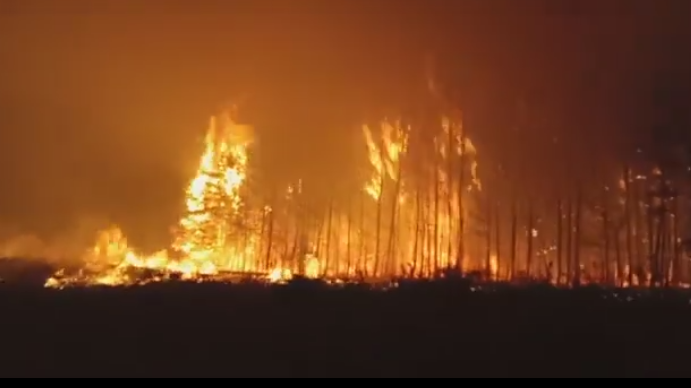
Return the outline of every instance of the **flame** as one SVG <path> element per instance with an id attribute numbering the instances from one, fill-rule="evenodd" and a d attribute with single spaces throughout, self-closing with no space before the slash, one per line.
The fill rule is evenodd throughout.
<path id="1" fill-rule="evenodd" d="M 521 272 L 508 267 L 505 248 L 500 261 L 498 240 L 492 248 L 492 234 L 501 235 L 501 221 L 497 230 L 490 230 L 491 204 L 480 205 L 484 195 L 478 163 L 478 150 L 465 131 L 460 115 L 446 116 L 423 128 L 396 120 L 383 120 L 376 125 L 360 127 L 367 152 L 368 176 L 358 184 L 356 193 L 334 196 L 345 199 L 325 208 L 313 200 L 311 187 L 297 178 L 279 189 L 284 192 L 268 204 L 248 189 L 251 166 L 252 127 L 236 122 L 233 111 L 210 119 L 197 169 L 186 189 L 183 213 L 175 227 L 169 247 L 149 255 L 129 247 L 126 235 L 115 225 L 97 234 L 94 246 L 83 253 L 81 267 L 76 271 L 60 270 L 45 283 L 46 287 L 61 288 L 73 285 L 129 285 L 177 279 L 196 281 L 226 281 L 238 276 L 252 276 L 266 281 L 280 283 L 299 276 L 337 282 L 353 278 L 378 281 L 398 276 L 429 277 L 451 267 L 483 272 L 492 280 L 506 280 Z M 618 214 L 630 207 L 644 220 L 651 208 L 642 194 L 667 177 L 658 166 L 643 174 L 627 168 L 625 174 L 605 184 L 607 195 L 618 195 Z M 624 286 L 648 285 L 654 282 L 650 264 L 636 259 L 623 266 L 619 263 L 605 263 L 607 270 L 589 268 L 600 259 L 583 249 L 579 273 L 583 283 L 598 280 L 614 281 Z M 529 227 L 521 225 L 526 234 L 520 237 L 534 243 L 527 251 L 537 259 L 531 265 L 545 267 L 527 275 L 544 277 L 560 284 L 570 282 L 576 274 L 572 269 L 555 268 L 552 261 L 558 249 L 552 229 L 541 226 Z M 653 243 L 634 218 L 616 236 L 620 244 L 642 256 Z M 7 256 L 15 255 L 25 246 L 32 246 L 31 256 L 42 256 L 47 249 L 36 238 L 25 238 L 2 247 Z M 438 103 L 442 99 L 440 87 L 430 78 L 428 87 Z M 674 262 L 662 276 L 672 280 L 682 263 Z M 681 247 L 683 239 L 679 238 L 669 246 Z M 655 197 L 653 205 L 659 205 L 663 199 Z M 566 218 L 561 207 L 558 214 Z"/>
<path id="2" fill-rule="evenodd" d="M 458 254 L 455 244 L 460 228 L 456 220 L 459 210 L 459 197 L 482 189 L 477 174 L 476 149 L 470 139 L 463 137 L 461 124 L 444 117 L 439 123 L 441 130 L 434 142 L 434 160 L 422 162 L 438 181 L 425 184 L 417 194 L 412 188 L 421 186 L 403 174 L 402 163 L 414 163 L 409 154 L 409 135 L 416 129 L 397 120 L 380 122 L 376 129 L 365 125 L 362 129 L 373 174 L 363 188 L 370 198 L 394 209 L 386 212 L 386 233 L 373 242 L 372 226 L 366 214 L 362 215 L 358 226 L 354 226 L 350 215 L 337 214 L 328 217 L 328 232 L 323 221 L 316 230 L 304 225 L 297 225 L 298 216 L 290 210 L 299 206 L 304 189 L 301 178 L 287 186 L 282 211 L 278 212 L 266 204 L 250 204 L 245 189 L 250 161 L 248 150 L 252 143 L 251 128 L 237 123 L 228 114 L 211 118 L 197 172 L 187 187 L 184 212 L 175 229 L 171 247 L 150 255 L 138 253 L 129 247 L 126 238 L 119 228 L 113 227 L 99 234 L 96 245 L 85 255 L 83 268 L 76 274 L 67 275 L 65 271 L 60 271 L 46 283 L 47 287 L 59 288 L 74 284 L 99 285 L 125 285 L 167 280 L 174 277 L 192 281 L 223 280 L 227 274 L 259 274 L 269 282 L 289 281 L 297 272 L 309 278 L 368 277 L 400 276 L 405 266 L 417 267 L 416 276 L 430 276 L 438 269 L 455 265 Z M 434 215 L 428 211 L 422 223 L 424 230 L 416 230 L 416 198 L 421 194 L 428 199 L 438 195 L 438 200 L 449 205 L 437 206 Z M 455 170 L 447 167 L 462 160 L 466 160 L 471 174 L 462 187 L 453 186 Z M 281 221 L 268 233 L 266 225 L 268 218 Z M 269 242 L 275 236 L 283 242 L 281 252 Z M 420 237 L 419 249 L 414 253 L 412 241 Z M 373 246 L 381 245 L 380 258 L 375 257 Z M 393 182 L 398 187 L 397 196 L 389 193 Z M 432 238 L 432 222 L 438 225 Z M 386 263 L 378 262 L 385 255 Z"/>
<path id="3" fill-rule="evenodd" d="M 287 281 L 292 279 L 292 272 L 288 269 L 280 268 L 276 268 L 272 270 L 268 276 L 268 280 L 273 283 L 277 283 Z"/>
<path id="4" fill-rule="evenodd" d="M 173 249 L 180 252 L 199 266 L 214 267 L 231 264 L 223 260 L 224 256 L 232 262 L 235 255 L 242 254 L 236 249 L 227 250 L 228 240 L 234 231 L 232 223 L 233 218 L 238 216 L 243 203 L 240 193 L 240 189 L 245 181 L 248 161 L 247 151 L 249 140 L 233 141 L 241 133 L 246 132 L 246 127 L 237 124 L 228 116 L 224 116 L 224 125 L 217 127 L 217 118 L 212 118 L 205 142 L 205 151 L 202 157 L 198 171 L 187 190 L 186 213 L 180 221 Z"/>
<path id="5" fill-rule="evenodd" d="M 205 139 L 205 146 L 196 175 L 191 181 L 186 193 L 185 212 L 179 222 L 171 249 L 179 258 L 171 259 L 168 254 L 169 250 L 163 250 L 152 255 L 141 255 L 128 247 L 127 240 L 121 230 L 115 226 L 98 234 L 96 246 L 84 256 L 85 266 L 74 276 L 64 276 L 65 271 L 61 270 L 46 282 L 47 287 L 59 288 L 71 284 L 118 285 L 138 283 L 142 282 L 136 272 L 143 270 L 155 271 L 156 275 L 148 281 L 161 281 L 174 275 L 184 279 L 196 279 L 202 276 L 218 275 L 221 270 L 231 271 L 241 269 L 248 272 L 256 269 L 256 264 L 249 259 L 254 257 L 255 244 L 236 244 L 238 231 L 235 221 L 240 214 L 243 202 L 240 192 L 246 179 L 248 162 L 248 148 L 251 143 L 251 128 L 237 123 L 228 114 L 212 118 Z M 272 281 L 284 280 L 292 276 L 289 270 L 277 269 L 268 276 Z"/>
<path id="6" fill-rule="evenodd" d="M 383 191 L 387 189 L 395 190 L 397 196 L 395 210 L 401 216 L 394 216 L 394 225 L 387 225 L 388 241 L 387 255 L 392 255 L 391 249 L 395 249 L 398 257 L 386 259 L 396 261 L 389 266 L 396 268 L 415 267 L 425 276 L 432 275 L 435 270 L 457 265 L 458 254 L 456 244 L 458 234 L 465 234 L 458 225 L 459 196 L 468 197 L 470 193 L 482 191 L 482 186 L 478 174 L 477 150 L 471 139 L 463 135 L 462 121 L 443 116 L 438 122 L 438 134 L 432 141 L 431 158 L 413 159 L 409 152 L 409 137 L 418 128 L 402 125 L 401 120 L 393 121 L 385 120 L 380 123 L 377 139 L 371 126 L 362 126 L 372 174 L 364 187 L 364 191 L 379 204 L 394 201 L 393 197 Z M 433 207 L 432 214 L 428 211 L 423 222 L 425 231 L 416 231 L 416 205 L 409 198 L 422 195 L 425 208 Z M 425 166 L 426 181 L 420 183 L 420 177 L 401 176 L 400 163 Z M 469 171 L 461 191 L 457 177 L 460 167 Z M 398 239 L 412 241 L 402 247 L 391 247 L 391 241 Z M 422 247 L 415 248 L 412 240 L 423 239 Z M 430 150 L 418 150 L 418 155 L 430 155 Z M 481 268 L 480 263 L 463 269 L 470 270 Z M 375 258 L 367 258 L 365 268 L 370 266 Z M 396 274 L 407 271 L 395 269 Z M 430 234 L 435 234 L 430 245 Z"/>
<path id="7" fill-rule="evenodd" d="M 373 169 L 373 175 L 365 186 L 365 190 L 372 198 L 377 199 L 382 195 L 381 191 L 382 181 L 387 178 L 397 180 L 398 163 L 400 163 L 400 159 L 407 149 L 407 143 L 410 127 L 403 127 L 400 121 L 392 122 L 385 120 L 380 123 L 380 130 L 381 136 L 380 141 L 375 141 L 371 128 L 367 125 L 363 125 L 362 129 L 367 147 L 369 160 Z"/>
<path id="8" fill-rule="evenodd" d="M 412 277 L 431 277 L 450 267 L 461 267 L 464 272 L 481 271 L 491 280 L 507 280 L 515 273 L 508 267 L 505 250 L 502 259 L 489 242 L 492 232 L 488 221 L 474 215 L 489 212 L 479 202 L 484 194 L 478 163 L 478 149 L 465 132 L 460 117 L 440 117 L 436 124 L 423 129 L 397 120 L 383 120 L 375 126 L 362 125 L 361 130 L 366 149 L 369 175 L 358 187 L 358 197 L 349 193 L 347 201 L 325 209 L 311 203 L 311 188 L 298 178 L 284 186 L 274 202 L 266 203 L 248 189 L 251 167 L 252 128 L 235 121 L 230 113 L 211 118 L 196 173 L 186 188 L 183 213 L 175 226 L 170 247 L 151 254 L 139 252 L 129 246 L 126 235 L 115 225 L 97 234 L 94 245 L 83 254 L 81 267 L 76 271 L 60 270 L 44 284 L 48 288 L 62 288 L 72 285 L 130 285 L 179 279 L 191 281 L 231 281 L 237 277 L 251 276 L 268 282 L 283 283 L 300 276 L 336 283 L 350 279 L 382 281 L 402 275 Z M 532 230 L 526 227 L 524 238 L 531 238 L 535 245 L 531 251 L 544 268 L 537 275 L 561 284 L 571 280 L 573 274 L 560 273 L 551 263 L 557 249 L 549 230 L 537 225 Z M 627 186 L 646 185 L 662 176 L 662 171 L 657 168 L 647 175 L 631 174 L 607 185 L 606 191 L 617 192 L 619 207 L 626 206 Z M 640 286 L 652 283 L 651 269 L 626 266 L 612 269 L 616 282 L 625 286 Z M 650 245 L 634 222 L 631 233 L 644 247 Z M 586 273 L 591 262 L 584 254 L 581 272 Z M 583 283 L 606 278 L 583 275 Z M 640 210 L 644 211 L 647 205 L 638 198 Z M 670 267 L 668 278 L 678 269 Z M 437 134 L 427 141 L 430 131 Z"/>

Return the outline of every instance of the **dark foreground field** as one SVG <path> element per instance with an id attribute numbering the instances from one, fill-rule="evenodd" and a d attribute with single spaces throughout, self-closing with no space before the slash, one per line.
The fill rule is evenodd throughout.
<path id="1" fill-rule="evenodd" d="M 418 286 L 386 292 L 359 290 L 314 290 L 301 287 L 277 287 L 169 284 L 127 289 L 78 289 L 58 291 L 1 287 L 0 376 L 138 377 L 456 377 L 488 377 L 691 376 L 691 312 L 687 295 L 643 296 L 628 302 L 626 296 L 603 298 L 613 293 L 590 290 L 575 292 L 537 288 L 494 292 L 471 292 L 452 285 Z"/>

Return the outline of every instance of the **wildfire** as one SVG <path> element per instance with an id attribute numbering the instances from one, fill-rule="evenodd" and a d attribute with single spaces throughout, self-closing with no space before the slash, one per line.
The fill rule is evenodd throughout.
<path id="1" fill-rule="evenodd" d="M 365 192 L 377 203 L 377 231 L 385 229 L 388 236 L 377 233 L 374 245 L 385 249 L 375 249 L 375 256 L 371 259 L 374 272 L 380 273 L 381 262 L 385 261 L 386 272 L 402 275 L 400 268 L 407 268 L 408 275 L 428 276 L 441 269 L 458 266 L 459 248 L 456 243 L 466 232 L 467 228 L 454 221 L 467 216 L 468 210 L 473 208 L 470 194 L 482 188 L 477 172 L 477 150 L 471 140 L 463 132 L 462 123 L 443 116 L 437 126 L 438 133 L 433 139 L 431 146 L 423 142 L 410 145 L 409 138 L 417 129 L 400 121 L 384 121 L 379 125 L 377 136 L 372 128 L 364 126 L 363 131 L 372 173 L 371 177 L 364 187 Z M 403 172 L 402 164 L 409 166 L 420 166 L 418 174 L 411 176 Z M 482 267 L 477 263 L 466 263 L 462 266 L 467 270 Z M 462 170 L 468 170 L 467 178 L 463 178 Z M 385 212 L 387 221 L 380 220 Z M 465 202 L 468 209 L 461 206 Z M 406 200 L 412 197 L 414 201 Z"/>
<path id="2" fill-rule="evenodd" d="M 236 122 L 229 113 L 211 119 L 198 167 L 185 192 L 184 211 L 174 230 L 171 246 L 153 254 L 144 254 L 131 248 L 122 230 L 114 226 L 98 234 L 95 245 L 83 254 L 83 264 L 77 271 L 61 270 L 46 282 L 45 287 L 62 288 L 72 285 L 129 285 L 180 279 L 190 281 L 228 281 L 249 276 L 280 284 L 299 276 L 337 283 L 350 280 L 383 282 L 401 276 L 417 278 L 437 276 L 452 268 L 485 273 L 486 279 L 500 281 L 537 277 L 564 285 L 579 275 L 581 284 L 599 281 L 613 281 L 625 287 L 655 283 L 650 268 L 620 261 L 596 268 L 592 265 L 601 261 L 590 251 L 583 250 L 583 260 L 578 266 L 564 268 L 554 264 L 559 252 L 571 252 L 554 241 L 554 234 L 539 216 L 523 225 L 503 208 L 512 230 L 502 226 L 497 204 L 489 203 L 479 176 L 478 150 L 464 131 L 460 118 L 442 117 L 424 130 L 399 120 L 384 120 L 377 126 L 361 126 L 367 153 L 369 176 L 355 191 L 316 201 L 311 186 L 299 178 L 284 186 L 284 195 L 273 196 L 271 201 L 248 190 L 251 167 L 252 128 Z M 614 212 L 631 208 L 643 215 L 647 207 L 636 192 L 647 188 L 649 178 L 627 173 L 629 177 L 618 180 Z M 652 244 L 645 238 L 643 217 L 632 217 L 629 227 L 620 227 L 617 256 L 623 247 L 642 252 Z M 558 207 L 562 227 L 574 239 L 575 203 Z M 661 275 L 671 279 L 680 264 L 675 262 Z M 605 216 L 600 208 L 598 223 L 603 225 Z M 517 250 L 525 255 L 512 262 Z M 670 230 L 674 230 L 674 217 L 669 217 Z M 629 233 L 632 244 L 620 236 Z M 583 217 L 592 217 L 592 212 L 586 212 Z M 516 244 L 512 250 L 506 244 Z"/>
<path id="3" fill-rule="evenodd" d="M 252 253 L 245 250 L 240 250 L 235 247 L 229 248 L 233 236 L 237 231 L 233 222 L 238 216 L 243 203 L 240 193 L 241 188 L 246 179 L 248 158 L 247 149 L 251 141 L 246 134 L 251 132 L 251 128 L 236 124 L 229 115 L 224 115 L 220 127 L 217 122 L 217 118 L 212 118 L 205 142 L 206 148 L 201 160 L 198 172 L 187 190 L 186 213 L 180 221 L 173 249 L 192 261 L 199 268 L 205 267 L 212 273 L 219 267 L 233 268 L 238 266 L 238 261 L 244 261 L 244 256 Z"/>
<path id="4" fill-rule="evenodd" d="M 252 142 L 252 128 L 237 123 L 230 114 L 211 118 L 198 168 L 186 191 L 184 214 L 176 226 L 171 247 L 149 256 L 131 250 L 120 228 L 114 227 L 98 235 L 96 246 L 84 256 L 84 267 L 72 275 L 60 270 L 45 286 L 61 288 L 72 284 L 97 285 L 128 285 L 178 278 L 193 281 L 224 280 L 226 275 L 254 274 L 272 282 L 287 281 L 297 274 L 310 278 L 377 278 L 403 275 L 430 276 L 436 271 L 456 264 L 458 235 L 464 233 L 458 222 L 462 202 L 473 192 L 481 188 L 477 174 L 476 150 L 471 141 L 463 136 L 460 124 L 445 118 L 439 122 L 439 135 L 434 139 L 432 160 L 412 160 L 410 153 L 409 137 L 416 129 L 399 121 L 383 120 L 378 128 L 362 127 L 372 172 L 364 190 L 377 206 L 376 224 L 372 225 L 368 204 L 363 202 L 357 226 L 352 214 L 339 214 L 331 208 L 323 218 L 300 223 L 300 216 L 293 211 L 299 208 L 304 194 L 302 179 L 288 186 L 281 212 L 264 203 L 249 203 L 245 185 L 250 161 L 248 150 Z M 424 168 L 427 181 L 404 174 L 403 164 L 420 163 Z M 458 183 L 459 168 L 470 168 L 467 182 Z M 277 248 L 275 239 L 283 242 Z M 494 277 L 498 271 L 495 267 L 492 271 Z"/>
<path id="5" fill-rule="evenodd" d="M 237 244 L 239 231 L 236 221 L 244 204 L 240 192 L 246 179 L 248 160 L 248 148 L 251 143 L 251 128 L 235 122 L 230 114 L 212 118 L 205 140 L 205 147 L 196 176 L 191 181 L 186 193 L 185 212 L 179 223 L 172 248 L 150 255 L 142 255 L 131 249 L 121 230 L 115 226 L 99 234 L 95 247 L 84 256 L 84 267 L 75 274 L 67 275 L 65 270 L 60 271 L 47 281 L 46 287 L 60 288 L 72 284 L 97 285 L 122 285 L 166 280 L 173 276 L 187 280 L 202 279 L 206 276 L 214 276 L 223 271 L 241 270 L 249 273 L 256 269 L 254 250 L 255 244 Z M 278 268 L 268 272 L 267 279 L 277 282 L 293 277 L 290 270 Z M 143 280 L 142 272 L 150 271 L 153 275 Z"/>

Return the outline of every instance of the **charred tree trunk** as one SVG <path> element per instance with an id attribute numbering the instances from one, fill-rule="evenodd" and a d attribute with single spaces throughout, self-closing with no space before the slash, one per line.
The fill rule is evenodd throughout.
<path id="1" fill-rule="evenodd" d="M 461 128 L 460 138 L 461 144 L 461 154 L 459 158 L 459 166 L 458 171 L 459 175 L 458 180 L 458 203 L 459 221 L 457 259 L 457 264 L 458 270 L 462 273 L 464 269 L 465 251 L 465 212 L 463 195 L 465 191 L 465 167 L 466 151 L 465 134 Z"/>
<path id="2" fill-rule="evenodd" d="M 323 274 L 327 275 L 330 269 L 331 261 L 331 248 L 332 230 L 333 222 L 334 202 L 335 201 L 331 200 L 329 205 L 328 218 L 327 222 L 326 250 L 325 254 Z"/>
<path id="3" fill-rule="evenodd" d="M 513 198 L 512 207 L 511 234 L 511 248 L 510 279 L 514 280 L 516 276 L 517 248 L 518 221 L 518 215 L 517 202 L 515 197 Z"/>
<path id="4" fill-rule="evenodd" d="M 631 171 L 629 167 L 625 165 L 624 181 L 625 179 L 625 192 L 626 196 L 625 201 L 625 205 L 624 220 L 626 228 L 626 247 L 627 251 L 628 279 L 627 279 L 629 287 L 633 286 L 633 276 L 635 269 L 634 259 L 633 238 L 634 238 L 632 228 L 632 213 L 633 209 L 632 204 L 631 179 Z"/>
<path id="5" fill-rule="evenodd" d="M 620 229 L 615 230 L 614 243 L 614 254 L 616 255 L 617 265 L 617 270 L 616 287 L 623 287 L 624 283 L 624 279 L 622 276 L 623 270 L 622 272 L 623 264 L 621 254 L 621 234 Z"/>
<path id="6" fill-rule="evenodd" d="M 302 205 L 300 194 L 298 191 L 293 202 L 292 201 L 293 217 L 293 229 L 294 233 L 292 249 L 288 259 L 289 261 L 291 271 L 296 271 L 301 274 L 304 274 L 305 270 L 304 265 L 304 260 L 298 259 L 297 254 L 300 249 L 300 241 L 304 232 L 307 228 L 307 219 L 308 215 Z"/>
<path id="7" fill-rule="evenodd" d="M 324 258 L 323 251 L 323 244 L 322 246 L 323 239 L 323 235 L 326 223 L 324 222 L 325 218 L 325 214 L 320 212 L 320 217 L 318 218 L 316 232 L 316 254 L 317 258 L 322 259 Z"/>
<path id="8" fill-rule="evenodd" d="M 363 265 L 366 269 L 366 244 L 365 221 L 365 211 L 366 195 L 364 191 L 360 195 L 360 204 L 359 227 L 359 240 L 358 255 L 356 261 L 356 271 L 363 271 Z"/>
<path id="9" fill-rule="evenodd" d="M 453 194 L 452 196 L 454 185 L 453 186 L 454 178 L 454 156 L 456 148 L 454 132 L 453 126 L 449 125 L 448 133 L 447 156 L 447 188 L 446 186 L 447 194 L 447 206 L 448 228 L 447 260 L 448 261 L 447 265 L 450 270 L 452 265 L 453 243 L 453 229 L 454 231 L 453 222 L 454 217 L 453 210 Z"/>
<path id="10" fill-rule="evenodd" d="M 433 238 L 432 233 L 430 226 L 431 201 L 429 192 L 427 191 L 424 210 L 425 214 L 425 250 L 424 257 L 425 265 L 427 273 L 433 273 L 434 271 L 432 260 L 433 260 L 432 252 L 432 242 Z"/>
<path id="11" fill-rule="evenodd" d="M 659 250 L 659 245 L 657 239 L 657 234 L 655 230 L 655 216 L 654 205 L 651 194 L 648 194 L 647 201 L 648 206 L 647 217 L 648 247 L 648 260 L 651 272 L 651 277 L 650 286 L 653 287 L 657 283 L 659 279 L 657 254 Z"/>
<path id="12" fill-rule="evenodd" d="M 249 214 L 249 208 L 244 206 L 243 216 L 244 220 L 241 225 L 242 225 L 242 238 L 243 252 L 249 251 L 248 246 L 249 248 L 250 236 L 250 228 L 246 221 L 250 219 Z M 243 255 L 242 266 L 242 272 L 246 272 L 248 268 L 248 259 L 253 260 L 257 259 L 255 257 L 249 258 L 245 255 Z"/>
<path id="13" fill-rule="evenodd" d="M 434 232 L 434 270 L 436 274 L 440 268 L 440 259 L 439 250 L 440 246 L 439 231 L 440 189 L 440 183 L 439 168 L 436 162 L 437 158 L 435 158 L 434 179 L 434 226 L 433 224 Z"/>
<path id="14" fill-rule="evenodd" d="M 486 276 L 488 280 L 493 280 L 493 273 L 492 262 L 491 258 L 492 254 L 491 250 L 492 246 L 492 218 L 492 202 L 487 197 L 486 214 L 486 253 L 485 262 Z"/>
<path id="15" fill-rule="evenodd" d="M 576 206 L 575 223 L 574 234 L 575 232 L 575 251 L 574 255 L 575 267 L 575 274 L 574 287 L 577 288 L 581 286 L 582 279 L 581 260 L 582 236 L 582 221 L 583 199 L 582 188 L 579 183 L 577 194 Z"/>
<path id="16" fill-rule="evenodd" d="M 351 277 L 352 263 L 352 236 L 353 210 L 352 197 L 348 197 L 348 202 L 347 228 L 346 247 L 346 271 L 347 277 Z"/>
<path id="17" fill-rule="evenodd" d="M 401 231 L 403 226 L 402 219 L 402 206 L 399 204 L 398 208 L 397 206 L 395 237 L 394 235 L 393 255 L 394 259 L 398 267 L 394 267 L 394 274 L 398 273 L 396 272 L 399 268 L 406 268 L 404 267 L 410 263 L 407 260 L 407 251 L 401 247 Z"/>
<path id="18" fill-rule="evenodd" d="M 643 221 L 645 216 L 641 211 L 641 204 L 642 202 L 640 192 L 640 188 L 638 185 L 634 185 L 631 192 L 631 196 L 633 200 L 632 209 L 634 218 L 635 230 L 634 236 L 635 238 L 635 244 L 636 252 L 634 268 L 631 268 L 631 271 L 637 274 L 638 285 L 642 285 L 645 280 L 644 276 L 646 272 L 644 267 L 650 258 L 644 259 L 647 254 L 643 240 L 644 232 L 644 223 Z"/>
<path id="19" fill-rule="evenodd" d="M 274 210 L 270 209 L 268 212 L 268 229 L 267 244 L 265 261 L 266 269 L 270 270 L 272 266 L 272 254 L 274 234 Z"/>
<path id="20" fill-rule="evenodd" d="M 411 270 L 411 275 L 414 276 L 416 275 L 418 268 L 420 268 L 419 261 L 418 249 L 420 236 L 421 212 L 421 205 L 420 192 L 419 187 L 416 191 L 415 202 L 415 227 L 413 247 L 412 256 L 412 260 L 413 266 Z"/>
<path id="21" fill-rule="evenodd" d="M 672 238 L 673 254 L 672 277 L 672 281 L 675 286 L 677 286 L 682 282 L 681 275 L 681 270 L 682 258 L 680 246 L 679 242 L 681 241 L 680 236 L 680 210 L 679 198 L 677 197 L 674 201 L 673 226 Z"/>
<path id="22" fill-rule="evenodd" d="M 660 232 L 661 246 L 659 255 L 660 261 L 660 282 L 662 287 L 668 287 L 669 283 L 669 252 L 669 244 L 670 236 L 668 214 L 665 212 L 662 216 L 660 223 L 661 223 Z"/>
<path id="23" fill-rule="evenodd" d="M 385 176 L 382 172 L 380 180 L 380 185 L 379 196 L 377 200 L 377 206 L 375 246 L 375 252 L 373 274 L 376 278 L 379 274 L 381 247 L 380 248 L 381 241 L 382 216 L 383 208 L 383 204 L 385 181 Z M 384 160 L 384 153 L 382 150 L 382 159 L 380 160 Z"/>
<path id="24" fill-rule="evenodd" d="M 606 194 L 606 190 L 603 200 L 602 216 L 603 222 L 603 231 L 604 243 L 603 250 L 602 271 L 602 275 L 604 279 L 605 284 L 610 284 L 610 277 L 610 225 L 608 203 Z"/>
<path id="25" fill-rule="evenodd" d="M 290 256 L 290 267 L 293 272 L 297 269 L 297 273 L 304 274 L 304 262 L 303 258 L 297 257 L 300 250 L 300 241 L 303 231 L 304 227 L 302 217 L 299 211 L 298 214 L 295 218 L 295 232 L 293 240 L 292 250 Z"/>
<path id="26" fill-rule="evenodd" d="M 259 237 L 259 244 L 256 257 L 258 269 L 262 271 L 267 271 L 268 269 L 264 260 L 263 252 L 264 252 L 266 229 L 267 216 L 267 212 L 265 209 L 262 213 L 260 228 Z"/>
<path id="27" fill-rule="evenodd" d="M 655 284 L 657 286 L 664 286 L 664 255 L 666 232 L 665 217 L 662 213 L 656 223 L 655 244 L 653 259 L 654 267 L 653 278 L 651 284 Z"/>
<path id="28" fill-rule="evenodd" d="M 574 271 L 573 264 L 574 263 L 573 258 L 573 204 L 571 196 L 569 196 L 567 201 L 566 226 L 566 274 L 567 284 L 572 284 Z"/>
<path id="29" fill-rule="evenodd" d="M 502 256 L 501 253 L 501 210 L 499 205 L 497 202 L 495 209 L 495 244 L 496 250 L 497 276 L 499 281 L 501 278 Z"/>
<path id="30" fill-rule="evenodd" d="M 556 285 L 561 285 L 561 280 L 563 269 L 563 212 L 562 201 L 561 196 L 557 202 L 557 252 L 556 281 Z"/>
<path id="31" fill-rule="evenodd" d="M 394 194 L 392 202 L 392 207 L 390 223 L 388 247 L 387 250 L 387 267 L 390 273 L 392 268 L 395 269 L 396 267 L 395 246 L 397 226 L 398 205 L 401 188 L 402 170 L 402 164 L 399 159 L 398 166 L 397 177 Z"/>
<path id="32" fill-rule="evenodd" d="M 283 243 L 283 250 L 282 254 L 278 258 L 277 264 L 280 268 L 284 268 L 289 256 L 290 252 L 290 243 L 292 236 L 291 234 L 292 230 L 292 222 L 294 222 L 290 217 L 290 213 L 285 214 L 286 218 L 282 220 L 282 224 L 286 229 L 281 228 L 285 231 L 282 237 L 284 238 Z"/>
<path id="33" fill-rule="evenodd" d="M 526 271 L 528 278 L 531 278 L 533 274 L 532 270 L 533 264 L 533 249 L 534 237 L 533 233 L 534 229 L 534 216 L 533 203 L 531 197 L 528 200 L 528 220 L 527 241 L 526 264 Z"/>

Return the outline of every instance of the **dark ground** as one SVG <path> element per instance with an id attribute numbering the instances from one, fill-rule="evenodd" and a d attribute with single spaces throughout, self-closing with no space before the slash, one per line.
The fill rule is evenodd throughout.
<path id="1" fill-rule="evenodd" d="M 691 309 L 688 296 L 677 292 L 663 296 L 645 296 L 629 302 L 621 293 L 618 300 L 602 298 L 612 291 L 558 291 L 540 287 L 496 292 L 470 292 L 457 285 L 416 285 L 389 292 L 281 287 L 169 284 L 126 289 L 77 289 L 58 291 L 0 286 L 0 376 L 71 377 L 393 377 L 666 377 L 691 376 Z"/>

